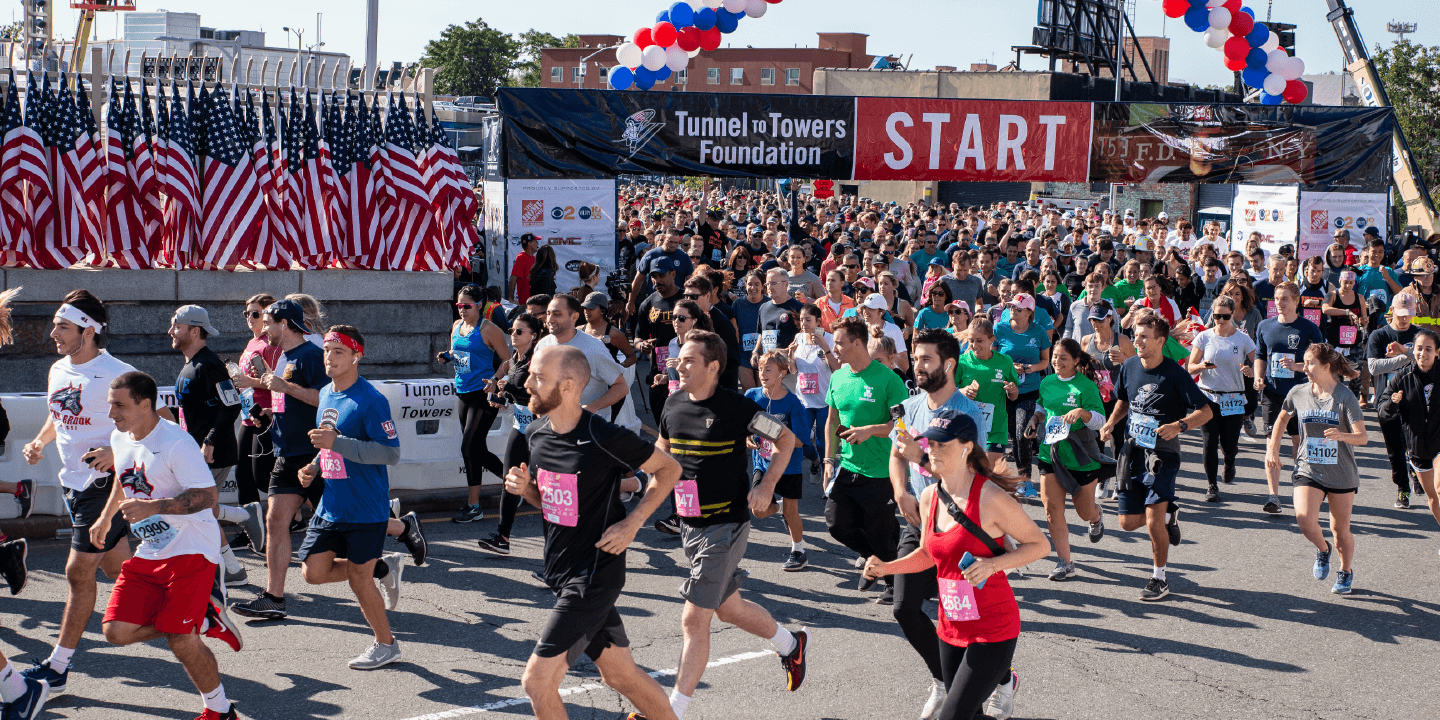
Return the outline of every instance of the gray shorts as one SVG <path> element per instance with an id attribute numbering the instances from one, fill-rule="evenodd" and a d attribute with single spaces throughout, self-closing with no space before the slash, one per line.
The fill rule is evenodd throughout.
<path id="1" fill-rule="evenodd" d="M 693 527 L 682 524 L 682 546 L 691 566 L 690 576 L 680 586 L 680 594 L 686 601 L 704 609 L 716 610 L 733 594 L 738 591 L 748 573 L 738 567 L 747 547 L 750 522 L 728 523 L 702 527 Z"/>

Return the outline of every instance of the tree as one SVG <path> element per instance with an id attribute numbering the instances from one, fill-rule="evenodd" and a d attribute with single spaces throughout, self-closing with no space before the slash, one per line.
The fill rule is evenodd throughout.
<path id="1" fill-rule="evenodd" d="M 580 48 L 579 36 L 572 34 L 566 35 L 563 39 L 546 32 L 532 29 L 518 35 L 521 59 L 517 67 L 520 72 L 517 85 L 524 87 L 539 87 L 542 82 L 541 51 L 545 48 Z"/>
<path id="2" fill-rule="evenodd" d="M 460 95 L 493 96 L 497 88 L 505 84 L 519 57 L 519 43 L 509 35 L 491 28 L 481 18 L 461 26 L 451 25 L 443 31 L 440 38 L 429 42 L 422 60 L 424 66 L 437 68 L 435 76 L 435 89 L 439 94 Z"/>
<path id="3" fill-rule="evenodd" d="M 1376 47 L 1373 60 L 1420 173 L 1430 191 L 1431 199 L 1440 202 L 1440 108 L 1433 101 L 1440 86 L 1440 47 L 1426 47 L 1405 39 L 1397 42 L 1388 48 Z"/>

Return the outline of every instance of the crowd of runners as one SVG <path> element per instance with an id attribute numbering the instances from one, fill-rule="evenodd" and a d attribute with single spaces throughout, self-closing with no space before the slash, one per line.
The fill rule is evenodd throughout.
<path id="1" fill-rule="evenodd" d="M 969 208 L 628 185 L 620 196 L 618 270 L 580 264 L 580 286 L 560 288 L 555 253 L 528 234 L 504 286 L 459 288 L 449 348 L 435 358 L 453 372 L 469 496 L 454 522 L 484 522 L 486 478 L 503 480 L 496 528 L 475 538 L 482 551 L 506 556 L 521 504 L 540 508 L 544 537 L 542 580 L 557 597 L 521 679 L 537 718 L 566 718 L 560 684 L 583 653 L 636 709 L 628 718 L 683 719 L 707 666 L 714 618 L 771 643 L 788 692 L 803 687 L 814 632 L 780 625 L 761 602 L 741 596 L 752 518 L 782 517 L 791 545 L 784 557 L 750 557 L 799 573 L 808 567 L 800 499 L 821 492 L 828 535 L 854 553 L 856 591 L 888 607 L 932 680 L 920 718 L 1010 718 L 1022 669 L 1011 667 L 1021 627 L 1011 574 L 1054 553 L 1053 582 L 1074 577 L 1066 500 L 1099 544 L 1108 525 L 1148 534 L 1153 572 L 1135 580 L 1139 601 L 1162 601 L 1170 592 L 1166 563 L 1182 532 L 1177 490 L 1183 432 L 1198 431 L 1206 502 L 1230 493 L 1242 441 L 1263 452 L 1269 493 L 1253 500 L 1264 513 L 1284 514 L 1281 477 L 1289 477 L 1296 523 L 1315 550 L 1314 577 L 1346 595 L 1357 581 L 1349 513 L 1360 479 L 1354 449 L 1369 442 L 1364 411 L 1375 409 L 1401 509 L 1421 496 L 1440 521 L 1435 481 L 1440 425 L 1431 422 L 1440 303 L 1429 242 L 1397 251 L 1372 233 L 1354 238 L 1342 229 L 1324 254 L 1306 259 L 1255 234 L 1233 247 L 1218 226 L 1021 202 Z M 306 584 L 348 583 L 375 638 L 348 666 L 373 671 L 403 656 L 385 615 L 401 601 L 404 567 L 427 562 L 423 524 L 391 498 L 387 470 L 404 452 L 386 399 L 364 378 L 365 328 L 328 323 L 320 299 L 256 295 L 237 307 L 176 308 L 167 333 L 185 363 L 176 378 L 152 378 L 104 351 L 111 321 L 102 300 L 79 288 L 54 312 L 47 422 L 22 451 L 32 465 L 53 451 L 74 529 L 65 573 L 69 590 L 52 653 L 23 671 L 0 657 L 3 720 L 35 718 L 48 697 L 63 693 L 97 598 L 96 568 L 115 581 L 102 621 L 105 640 L 118 646 L 164 638 L 203 698 L 202 720 L 239 718 L 206 637 L 239 652 L 244 644 L 232 614 L 260 620 L 287 618 L 286 581 L 293 553 Z M 684 553 L 681 659 L 670 691 L 634 663 L 622 618 L 627 546 L 648 529 L 677 538 Z M 251 337 L 230 363 L 209 348 L 212 312 L 243 312 Z M 25 588 L 25 540 L 0 542 L 0 571 L 15 595 Z M 227 588 L 252 584 L 235 551 L 262 556 L 267 572 L 252 597 L 228 599 Z M 35 485 L 0 482 L 28 516 Z M 507 408 L 503 454 L 492 453 L 487 440 Z M 235 473 L 238 504 L 219 505 L 217 489 Z M 0 298 L 0 343 L 9 338 L 8 292 Z M 162 404 L 157 387 L 174 383 L 176 406 Z M 1025 512 L 1027 503 L 1043 507 L 1044 529 Z"/>

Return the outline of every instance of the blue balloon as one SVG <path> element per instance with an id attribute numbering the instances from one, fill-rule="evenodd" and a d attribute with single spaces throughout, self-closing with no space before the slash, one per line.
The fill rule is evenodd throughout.
<path id="1" fill-rule="evenodd" d="M 1283 96 L 1273 95 L 1266 93 L 1262 93 L 1261 98 L 1261 105 L 1279 105 L 1283 103 Z"/>
<path id="2" fill-rule="evenodd" d="M 661 82 L 669 78 L 672 72 L 667 66 L 663 66 L 658 70 L 652 72 L 655 82 Z"/>
<path id="3" fill-rule="evenodd" d="M 691 26 L 694 22 L 695 12 L 687 3 L 683 2 L 677 2 L 671 6 L 669 13 L 670 21 L 677 29 Z"/>
<path id="4" fill-rule="evenodd" d="M 619 66 L 610 70 L 609 76 L 609 80 L 612 87 L 618 90 L 624 90 L 630 88 L 635 82 L 635 73 L 630 69 L 623 66 Z"/>
<path id="5" fill-rule="evenodd" d="M 1208 10 L 1207 4 L 1207 0 L 1189 0 L 1189 4 L 1190 4 L 1192 8 L 1205 8 Z"/>
<path id="6" fill-rule="evenodd" d="M 1255 12 L 1251 8 L 1247 7 L 1242 7 L 1240 11 L 1249 14 L 1252 18 L 1255 18 Z"/>
<path id="7" fill-rule="evenodd" d="M 1268 60 L 1268 55 L 1262 48 L 1253 48 L 1246 56 L 1247 67 L 1255 69 L 1265 70 Z"/>
<path id="8" fill-rule="evenodd" d="M 723 34 L 733 33 L 738 27 L 740 17 L 744 13 L 738 14 L 732 13 L 720 7 L 716 12 L 717 19 L 716 25 Z"/>
<path id="9" fill-rule="evenodd" d="M 694 13 L 693 26 L 699 30 L 705 31 L 715 27 L 717 20 L 717 13 L 715 9 L 704 7 Z"/>
<path id="10" fill-rule="evenodd" d="M 1248 68 L 1242 71 L 1242 81 L 1248 86 L 1257 89 L 1263 88 L 1264 81 L 1270 73 L 1262 67 L 1260 68 Z"/>
<path id="11" fill-rule="evenodd" d="M 1186 25 L 1195 32 L 1203 32 L 1210 28 L 1209 15 L 1209 10 L 1202 6 L 1188 10 L 1183 18 Z"/>
<path id="12" fill-rule="evenodd" d="M 656 19 L 656 23 L 663 22 L 670 22 L 670 14 L 668 10 L 663 10 L 657 13 Z"/>
<path id="13" fill-rule="evenodd" d="M 1260 48 L 1268 39 L 1270 31 L 1267 27 L 1261 24 L 1257 23 L 1251 33 L 1246 36 L 1246 41 L 1253 48 Z"/>
<path id="14" fill-rule="evenodd" d="M 656 81 L 654 72 L 642 66 L 634 70 L 634 85 L 643 90 L 650 90 L 654 85 Z"/>

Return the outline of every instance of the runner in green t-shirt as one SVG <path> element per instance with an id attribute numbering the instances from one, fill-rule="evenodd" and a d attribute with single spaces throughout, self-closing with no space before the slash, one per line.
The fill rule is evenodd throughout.
<path id="1" fill-rule="evenodd" d="M 970 350 L 960 357 L 956 372 L 956 386 L 979 405 L 983 416 L 992 419 L 987 435 L 985 428 L 980 428 L 982 436 L 986 437 L 987 453 L 993 462 L 1002 457 L 1009 441 L 1007 416 L 1009 401 L 1018 397 L 1018 377 L 1011 357 L 994 350 L 995 339 L 991 319 L 982 316 L 975 319 L 970 326 Z"/>
<path id="2" fill-rule="evenodd" d="M 1070 553 L 1069 530 L 1065 515 L 1065 497 L 1069 493 L 1078 516 L 1090 524 L 1088 536 L 1091 542 L 1098 542 L 1104 533 L 1103 519 L 1096 503 L 1095 482 L 1100 479 L 1100 463 L 1094 459 L 1082 464 L 1077 461 L 1070 442 L 1065 441 L 1072 433 L 1086 427 L 1097 431 L 1106 421 L 1103 404 L 1096 381 L 1097 370 L 1094 358 L 1083 351 L 1075 339 L 1065 338 L 1057 343 L 1052 354 L 1052 363 L 1056 373 L 1045 377 L 1041 384 L 1039 402 L 1044 411 L 1045 424 L 1036 432 L 1040 440 L 1039 463 L 1042 479 L 1041 495 L 1051 536 L 1059 561 L 1048 578 L 1057 581 L 1073 576 L 1075 569 Z M 1057 479 L 1056 464 L 1074 481 L 1074 485 L 1063 484 Z"/>
<path id="3" fill-rule="evenodd" d="M 855 431 L 870 427 L 886 425 L 886 433 L 870 436 L 855 444 L 845 441 L 846 435 L 840 435 L 838 445 L 841 468 L 868 477 L 888 478 L 888 458 L 891 450 L 888 435 L 888 425 L 891 421 L 889 409 L 908 398 L 908 392 L 897 374 L 879 362 L 870 360 L 868 365 L 856 374 L 848 364 L 832 374 L 826 401 L 831 409 L 831 418 L 838 418 L 838 425 Z"/>

